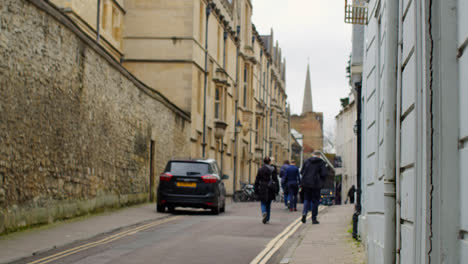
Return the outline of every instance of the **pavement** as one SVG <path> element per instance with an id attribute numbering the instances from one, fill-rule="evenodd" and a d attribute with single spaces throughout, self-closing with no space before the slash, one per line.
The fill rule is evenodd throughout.
<path id="1" fill-rule="evenodd" d="M 155 207 L 155 202 L 131 207 L 118 210 L 62 222 L 38 228 L 36 228 L 3 236 L 0 236 L 0 263 L 9 263 L 27 257 L 77 242 L 86 240 L 99 235 L 116 231 L 120 229 L 129 227 L 147 222 L 169 217 L 171 214 L 157 213 Z"/>
<path id="2" fill-rule="evenodd" d="M 0 263 L 9 263 L 54 249 L 63 247 L 98 236 L 145 223 L 170 217 L 171 214 L 156 212 L 154 202 L 141 205 L 62 222 L 46 226 L 15 233 L 8 235 L 0 236 Z M 320 225 L 312 225 L 310 220 L 306 223 L 292 244 L 287 250 L 280 263 L 285 264 L 298 264 L 315 262 L 320 263 L 364 263 L 364 252 L 361 246 L 351 239 L 351 235 L 348 231 L 353 212 L 353 205 L 327 207 L 319 213 Z"/>
<path id="3" fill-rule="evenodd" d="M 357 264 L 366 263 L 366 255 L 363 246 L 358 242 L 352 239 L 352 235 L 349 231 L 352 226 L 351 222 L 354 209 L 354 205 L 338 205 L 328 207 L 320 212 L 318 219 L 321 223 L 317 225 L 312 225 L 310 219 L 304 224 L 306 228 L 302 230 L 295 242 L 290 247 L 279 263 L 282 264 L 307 264 L 311 263 L 350 264 Z"/>

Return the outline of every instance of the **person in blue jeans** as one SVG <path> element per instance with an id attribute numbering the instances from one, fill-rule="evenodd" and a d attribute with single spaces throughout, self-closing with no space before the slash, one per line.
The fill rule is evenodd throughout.
<path id="1" fill-rule="evenodd" d="M 286 183 L 286 170 L 290 165 L 290 164 L 289 160 L 285 160 L 283 165 L 281 166 L 280 170 L 281 186 L 283 190 L 284 198 L 284 202 L 287 209 L 289 209 L 289 200 L 288 191 L 288 187 Z"/>
<path id="2" fill-rule="evenodd" d="M 270 219 L 271 205 L 272 200 L 274 200 L 279 190 L 279 183 L 276 168 L 270 165 L 271 161 L 270 157 L 264 157 L 264 165 L 258 170 L 255 182 L 254 187 L 255 192 L 261 203 L 262 219 L 262 223 L 264 224 L 268 223 Z"/>
<path id="3" fill-rule="evenodd" d="M 328 170 L 324 161 L 320 158 L 321 154 L 320 152 L 314 152 L 313 156 L 305 161 L 303 166 L 301 170 L 302 178 L 302 186 L 304 193 L 304 204 L 302 216 L 302 222 L 305 223 L 307 214 L 310 209 L 312 212 L 312 224 L 319 224 L 319 221 L 317 219 L 319 202 L 320 200 L 320 191 L 322 187 L 326 177 L 328 174 Z"/>
<path id="4" fill-rule="evenodd" d="M 285 180 L 288 187 L 289 198 L 290 202 L 290 211 L 297 211 L 297 197 L 299 186 L 301 182 L 299 170 L 296 165 L 294 160 L 292 160 L 290 166 L 286 168 L 286 180 Z"/>

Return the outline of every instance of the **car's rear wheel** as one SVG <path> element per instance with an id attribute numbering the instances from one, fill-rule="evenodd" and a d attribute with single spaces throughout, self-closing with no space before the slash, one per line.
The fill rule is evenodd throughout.
<path id="1" fill-rule="evenodd" d="M 212 214 L 217 215 L 220 213 L 220 209 L 219 205 L 220 204 L 216 205 L 217 206 L 211 209 Z"/>
<path id="2" fill-rule="evenodd" d="M 164 205 L 158 204 L 157 205 L 156 210 L 158 211 L 156 212 L 161 212 L 161 213 L 165 212 L 165 208 L 166 209 Z"/>
<path id="3" fill-rule="evenodd" d="M 172 205 L 168 205 L 168 210 L 171 214 L 172 213 L 175 211 L 175 207 Z"/>
<path id="4" fill-rule="evenodd" d="M 225 213 L 225 202 L 223 202 L 223 206 L 220 208 L 220 212 L 223 213 Z"/>

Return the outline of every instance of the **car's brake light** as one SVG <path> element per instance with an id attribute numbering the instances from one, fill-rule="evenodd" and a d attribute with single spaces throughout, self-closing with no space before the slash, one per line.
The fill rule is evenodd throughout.
<path id="1" fill-rule="evenodd" d="M 168 173 L 162 173 L 160 176 L 160 181 L 164 181 L 169 182 L 173 176 L 174 175 L 172 175 Z"/>
<path id="2" fill-rule="evenodd" d="M 201 177 L 204 182 L 207 183 L 216 183 L 218 179 L 216 176 L 210 175 L 206 175 Z"/>

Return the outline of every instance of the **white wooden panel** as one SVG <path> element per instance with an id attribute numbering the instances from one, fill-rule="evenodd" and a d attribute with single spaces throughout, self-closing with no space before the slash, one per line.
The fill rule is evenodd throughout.
<path id="1" fill-rule="evenodd" d="M 460 174 L 461 180 L 460 178 L 461 192 L 461 225 L 462 229 L 468 232 L 468 149 L 466 146 L 464 149 L 460 150 Z"/>
<path id="2" fill-rule="evenodd" d="M 415 141 L 416 143 L 415 134 L 415 111 L 412 111 L 403 121 L 401 127 L 401 167 L 405 167 L 409 165 L 414 163 L 415 157 Z"/>
<path id="3" fill-rule="evenodd" d="M 376 114 L 377 110 L 376 105 L 376 97 L 375 92 L 369 99 L 365 108 L 366 115 L 365 119 L 366 119 L 365 125 L 365 129 L 367 129 L 372 125 L 370 124 L 375 123 L 376 119 Z"/>
<path id="4" fill-rule="evenodd" d="M 376 69 L 375 66 L 367 77 L 365 81 L 366 83 L 366 98 L 367 100 L 372 96 L 375 94 L 376 84 L 377 84 L 376 81 L 377 76 L 376 73 Z"/>
<path id="5" fill-rule="evenodd" d="M 460 94 L 459 98 L 460 102 L 460 137 L 463 138 L 468 136 L 468 105 L 467 101 L 468 97 L 468 50 L 466 50 L 464 55 L 459 59 L 460 66 L 459 70 L 460 82 Z"/>
<path id="6" fill-rule="evenodd" d="M 404 264 L 413 264 L 414 262 L 414 229 L 412 225 L 407 223 L 404 223 L 401 227 L 401 263 Z"/>
<path id="7" fill-rule="evenodd" d="M 385 78 L 386 77 L 382 76 L 380 77 L 379 78 L 379 101 L 379 109 L 380 109 L 382 104 L 383 104 L 385 98 L 384 97 L 386 87 L 385 86 Z"/>
<path id="8" fill-rule="evenodd" d="M 386 46 L 385 39 L 380 39 L 379 56 L 380 63 L 379 68 L 379 76 L 383 76 L 383 74 L 385 67 L 385 57 L 386 49 L 385 51 Z M 384 34 L 382 37 L 386 37 Z M 383 25 L 382 26 L 383 28 Z"/>
<path id="9" fill-rule="evenodd" d="M 461 256 L 460 257 L 460 263 L 468 263 L 468 241 L 466 240 L 461 240 L 460 243 Z"/>
<path id="10" fill-rule="evenodd" d="M 374 155 L 372 155 L 372 156 L 365 159 L 365 168 L 367 179 L 367 183 L 369 184 L 374 183 L 375 175 L 375 165 L 376 167 L 375 160 L 376 156 Z M 371 192 L 370 195 L 372 195 Z"/>
<path id="11" fill-rule="evenodd" d="M 406 10 L 408 7 L 408 5 L 413 1 L 411 0 L 403 0 L 403 5 L 404 9 L 402 10 Z"/>
<path id="12" fill-rule="evenodd" d="M 414 222 L 415 199 L 415 182 L 414 169 L 412 168 L 407 170 L 400 175 L 401 191 L 401 218 L 409 221 Z"/>
<path id="13" fill-rule="evenodd" d="M 380 212 L 384 213 L 385 210 L 383 209 L 385 208 L 384 203 L 384 183 L 383 179 L 381 180 L 379 180 L 376 184 L 376 188 L 378 195 L 376 195 L 376 202 L 377 210 Z M 385 226 L 384 218 L 382 215 L 381 220 L 381 225 L 382 227 Z M 382 231 L 382 235 L 381 240 L 383 244 L 384 238 L 384 234 Z"/>
<path id="14" fill-rule="evenodd" d="M 403 61 L 406 61 L 410 52 L 413 48 L 415 43 L 415 11 L 414 4 L 411 4 L 410 9 L 409 9 L 406 17 L 403 23 Z"/>
<path id="15" fill-rule="evenodd" d="M 377 143 L 376 126 L 374 125 L 367 130 L 368 131 L 365 139 L 366 149 L 366 156 L 368 156 L 372 154 L 373 153 L 377 152 Z"/>
<path id="16" fill-rule="evenodd" d="M 384 235 L 385 225 L 384 215 L 376 215 L 375 219 L 376 223 L 377 230 L 376 231 L 376 236 L 377 246 L 375 254 L 375 259 L 373 263 L 383 263 L 383 254 L 385 245 L 384 242 L 385 233 Z M 383 194 L 379 196 L 383 198 Z"/>
<path id="17" fill-rule="evenodd" d="M 368 263 L 373 263 L 373 261 L 375 258 L 375 238 L 374 240 L 375 228 L 376 230 L 373 219 L 373 215 L 367 215 L 368 232 L 367 237 L 367 251 Z"/>
<path id="18" fill-rule="evenodd" d="M 468 1 L 466 0 L 458 0 L 458 10 L 457 14 L 458 18 L 458 46 L 460 47 L 463 43 L 468 37 Z"/>
<path id="19" fill-rule="evenodd" d="M 383 175 L 384 177 L 385 165 L 385 144 L 384 144 L 380 146 L 379 145 L 378 162 L 378 176 L 380 179 Z"/>
<path id="20" fill-rule="evenodd" d="M 365 47 L 366 50 L 370 50 L 371 48 L 375 43 L 374 40 L 375 42 L 377 31 L 377 24 L 378 26 L 376 19 L 373 17 L 371 17 L 371 19 L 368 24 L 368 26 L 364 29 L 366 29 L 365 33 L 365 37 L 364 41 Z"/>
<path id="21" fill-rule="evenodd" d="M 408 63 L 404 69 L 404 70 L 402 74 L 402 92 L 401 97 L 402 103 L 401 108 L 402 106 L 402 114 L 406 112 L 411 105 L 415 103 L 416 85 L 416 72 L 415 57 L 413 56 Z"/>
<path id="22" fill-rule="evenodd" d="M 380 108 L 379 117 L 379 145 L 382 141 L 384 136 L 384 127 L 385 123 L 384 118 L 384 105 L 382 105 L 378 108 Z"/>

